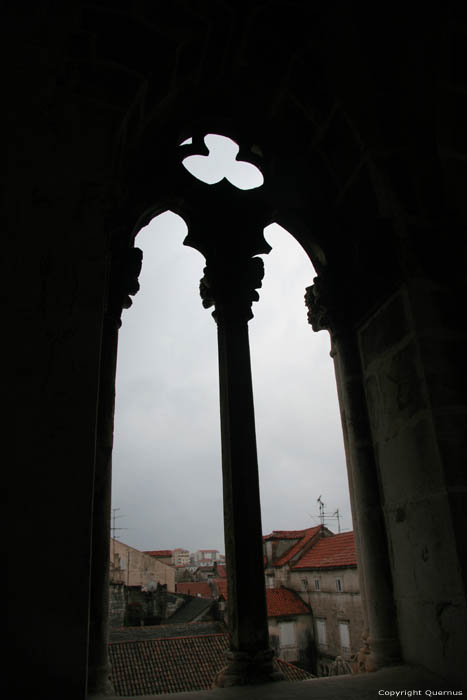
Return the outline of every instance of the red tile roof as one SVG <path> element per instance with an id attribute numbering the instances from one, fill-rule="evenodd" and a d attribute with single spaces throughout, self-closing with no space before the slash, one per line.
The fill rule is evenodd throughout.
<path id="1" fill-rule="evenodd" d="M 156 557 L 161 557 L 165 558 L 172 557 L 172 550 L 145 550 L 147 551 L 143 551 L 143 553 L 158 558 Z"/>
<path id="2" fill-rule="evenodd" d="M 276 539 L 298 539 L 304 536 L 307 531 L 306 529 L 302 530 L 275 530 L 271 533 L 267 535 L 263 535 L 263 541 L 266 541 Z"/>
<path id="3" fill-rule="evenodd" d="M 273 617 L 287 615 L 306 614 L 310 613 L 310 610 L 298 595 L 293 591 L 283 587 L 278 588 L 266 588 L 266 595 L 267 613 L 268 617 Z M 227 600 L 227 579 L 214 579 L 214 583 L 219 594 Z"/>
<path id="4" fill-rule="evenodd" d="M 293 569 L 318 568 L 336 568 L 350 566 L 357 566 L 354 535 L 353 531 L 327 537 L 323 537 L 294 564 Z"/>
<path id="5" fill-rule="evenodd" d="M 293 532 L 301 534 L 299 541 L 294 544 L 282 555 L 271 564 L 275 567 L 281 567 L 287 563 L 305 547 L 310 544 L 315 537 L 319 537 L 322 525 L 320 525 L 301 531 L 283 531 L 289 533 Z M 278 537 L 278 539 L 290 539 L 287 537 Z M 280 531 L 276 531 L 271 534 L 275 535 Z M 296 540 L 296 537 L 292 538 Z"/>
<path id="6" fill-rule="evenodd" d="M 310 610 L 298 595 L 294 591 L 281 587 L 279 588 L 266 588 L 267 611 L 268 617 L 274 617 L 288 615 L 305 614 L 309 614 Z"/>
<path id="7" fill-rule="evenodd" d="M 183 637 L 114 643 L 109 645 L 109 653 L 111 664 L 111 680 L 117 695 L 124 696 L 132 696 L 202 690 L 210 690 L 217 674 L 226 664 L 225 651 L 229 648 L 228 634 L 213 634 L 203 636 Z M 283 672 L 287 681 L 299 681 L 314 678 L 311 674 L 283 661 L 274 659 L 275 667 Z"/>
<path id="8" fill-rule="evenodd" d="M 227 573 L 225 565 L 221 564 L 217 564 L 217 573 L 219 578 L 225 578 L 227 577 Z"/>
<path id="9" fill-rule="evenodd" d="M 208 598 L 213 598 L 212 590 L 208 582 L 181 582 L 176 584 L 176 593 L 181 593 L 197 597 Z"/>
<path id="10" fill-rule="evenodd" d="M 222 595 L 226 600 L 227 598 L 227 578 L 214 578 L 213 582 L 218 591 L 218 595 Z"/>

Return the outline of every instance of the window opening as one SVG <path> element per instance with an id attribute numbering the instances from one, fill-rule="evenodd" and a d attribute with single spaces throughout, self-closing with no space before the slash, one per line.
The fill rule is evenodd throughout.
<path id="1" fill-rule="evenodd" d="M 304 301 L 304 290 L 316 274 L 310 259 L 296 239 L 279 224 L 274 223 L 265 228 L 264 235 L 273 250 L 264 256 L 265 274 L 260 291 L 260 300 L 254 307 L 254 317 L 249 326 L 263 520 L 263 531 L 301 529 L 320 524 L 319 514 L 312 511 L 319 493 L 333 493 L 333 500 L 339 507 L 343 529 L 352 529 L 352 523 L 344 447 L 333 364 L 330 358 L 330 339 L 328 333 L 314 333 L 307 322 Z M 294 514 L 284 505 L 291 500 L 297 505 Z"/>
<path id="2" fill-rule="evenodd" d="M 183 159 L 183 165 L 194 177 L 210 185 L 218 183 L 224 178 L 239 189 L 246 190 L 258 188 L 263 184 L 264 178 L 259 168 L 250 162 L 235 160 L 240 149 L 237 143 L 225 136 L 214 134 L 209 134 L 204 137 L 204 141 L 209 151 L 209 155 L 190 155 Z M 181 145 L 191 143 L 193 139 L 187 139 Z"/>
<path id="3" fill-rule="evenodd" d="M 280 646 L 283 647 L 296 646 L 296 634 L 295 623 L 296 622 L 292 621 L 279 622 L 279 630 Z"/>
<path id="4" fill-rule="evenodd" d="M 340 644 L 342 651 L 347 653 L 350 652 L 350 643 L 349 622 L 347 621 L 339 621 L 338 625 L 339 627 L 339 632 Z"/>
<path id="5" fill-rule="evenodd" d="M 221 473 L 219 468 L 220 438 L 219 434 L 216 329 L 211 317 L 202 307 L 198 293 L 199 280 L 202 275 L 203 258 L 196 250 L 182 245 L 188 229 L 181 218 L 170 211 L 152 220 L 137 236 L 135 244 L 143 250 L 143 264 L 139 280 L 141 288 L 130 310 L 124 312 L 119 336 L 112 490 L 113 501 L 124 515 L 126 530 L 116 533 L 118 539 L 139 550 L 168 550 L 171 557 L 175 551 L 176 566 L 188 565 L 191 553 L 203 548 L 212 548 L 224 553 Z"/>
<path id="6" fill-rule="evenodd" d="M 164 350 L 156 359 L 140 330 L 130 329 L 132 384 L 117 392 L 117 406 L 114 493 L 119 493 L 119 505 L 137 521 L 133 534 L 144 547 L 165 549 L 176 543 L 186 545 L 198 525 L 199 514 L 211 511 L 201 506 L 199 500 L 206 490 L 207 474 L 192 448 L 216 444 L 215 471 L 217 480 L 215 502 L 220 514 L 222 510 L 222 495 L 217 400 L 214 404 L 211 438 L 200 405 L 206 406 L 206 388 L 210 383 L 216 397 L 218 393 L 216 331 L 210 315 L 202 307 L 197 293 L 203 265 L 197 251 L 179 245 L 186 232 L 186 226 L 178 239 L 180 256 L 175 252 L 155 271 L 151 266 L 143 240 L 149 226 L 139 233 L 136 243 L 146 253 L 140 280 L 142 292 L 136 297 L 132 311 L 124 316 L 119 352 L 119 377 L 125 354 L 123 336 L 144 294 L 146 270 L 152 279 L 172 277 L 183 256 L 196 259 L 196 270 L 191 283 L 181 279 L 178 284 L 189 292 L 179 313 L 171 308 L 172 324 L 167 331 L 160 328 L 159 315 L 164 307 L 171 304 L 172 297 L 166 288 L 153 296 L 147 308 L 145 325 L 155 328 Z M 314 270 L 296 240 L 276 223 L 264 230 L 276 253 L 266 258 L 266 278 L 260 293 L 260 303 L 254 306 L 255 318 L 249 329 L 254 340 L 251 347 L 254 390 L 264 382 L 274 393 L 256 393 L 256 421 L 260 470 L 264 468 L 262 486 L 268 497 L 276 484 L 275 498 L 263 501 L 263 533 L 275 529 L 302 528 L 315 494 L 305 494 L 299 509 L 275 476 L 286 473 L 295 497 L 303 497 L 303 490 L 296 485 L 312 481 L 317 473 L 322 477 L 329 473 L 328 462 L 339 463 L 346 484 L 342 444 L 339 459 L 326 457 L 326 448 L 336 446 L 336 436 L 341 435 L 335 382 L 329 357 L 329 340 L 326 334 L 314 335 L 306 322 L 306 311 L 303 300 L 305 287 L 312 281 Z M 240 179 L 259 171 L 253 164 L 234 160 L 239 147 L 228 145 L 223 156 L 208 134 L 206 141 L 210 156 L 189 156 L 183 161 L 189 172 L 212 168 L 213 157 L 221 166 L 221 174 L 209 175 L 207 182 L 218 182 L 223 178 L 242 189 L 251 189 Z M 177 356 L 183 347 L 188 347 L 190 360 L 199 354 L 204 357 L 203 370 L 197 369 L 195 375 L 197 388 L 187 396 L 187 366 L 177 372 L 169 367 L 173 355 Z M 149 528 L 141 522 L 143 508 L 130 500 L 122 503 L 123 493 L 126 498 L 140 492 L 153 514 L 163 510 L 166 519 Z M 163 376 L 147 379 L 141 374 L 142 363 L 133 353 L 135 338 L 137 346 L 150 356 L 152 365 L 162 366 Z M 211 338 L 210 342 L 193 342 L 192 314 L 204 319 L 204 325 Z M 295 622 L 280 623 L 281 645 L 295 644 Z M 176 443 L 190 446 L 184 460 L 188 476 L 183 476 L 173 452 Z M 174 416 L 178 429 L 163 446 L 157 428 L 167 429 Z M 139 460 L 150 442 L 153 446 L 144 459 L 153 469 L 150 487 Z M 131 448 L 119 452 L 118 436 L 128 435 L 139 436 Z M 183 494 L 196 502 L 196 518 L 185 517 Z M 131 469 L 131 476 L 123 489 L 118 477 L 119 461 Z M 291 405 L 286 392 L 291 388 L 300 402 L 293 412 L 282 409 Z M 175 330 L 189 325 L 189 336 L 186 341 L 172 339 Z M 326 644 L 326 622 L 324 618 L 316 623 L 322 646 Z M 335 414 L 324 430 L 321 420 L 331 403 Z M 297 363 L 290 350 L 295 346 L 302 347 L 303 364 Z M 297 275 L 296 258 L 293 248 L 302 255 L 303 276 Z M 150 409 L 151 396 L 163 397 L 155 415 Z M 314 410 L 307 401 L 312 394 L 319 396 L 318 406 Z M 319 445 L 318 458 L 310 456 L 309 448 L 316 441 Z M 178 412 L 185 401 L 188 406 L 189 421 Z M 130 404 L 136 395 L 144 407 L 138 411 Z M 272 285 L 274 259 L 281 274 Z M 294 302 L 285 300 L 291 287 L 297 291 Z M 323 373 L 329 379 L 328 391 L 321 391 Z M 312 350 L 320 346 L 323 351 L 318 364 Z M 290 321 L 292 308 L 299 317 L 298 325 Z M 298 341 L 293 327 L 301 327 L 302 336 Z M 314 378 L 304 391 L 304 376 Z M 119 405 L 126 414 L 126 419 L 120 423 Z M 172 391 L 177 399 L 173 405 L 167 400 Z M 192 426 L 190 420 L 201 415 L 203 419 Z M 214 542 L 208 541 L 223 551 L 223 542 Z M 269 372 L 277 360 L 280 371 Z M 175 517 L 176 507 L 180 507 L 184 515 Z M 330 441 L 319 439 L 323 435 L 333 436 Z M 272 419 L 271 406 L 279 407 Z M 300 445 L 307 445 L 306 454 L 301 452 Z M 163 487 L 168 489 L 166 499 L 162 495 Z M 219 518 L 219 535 L 222 529 L 222 518 Z M 261 438 L 266 448 L 263 452 L 260 446 Z M 169 212 L 155 219 L 174 215 Z M 297 418 L 301 414 L 304 419 L 302 424 Z M 270 375 L 260 373 L 263 367 Z M 201 548 L 197 543 L 190 550 Z M 329 491 L 325 484 L 320 490 Z M 296 520 L 297 512 L 304 514 Z M 128 581 L 131 566 L 128 562 Z M 189 360 L 188 369 L 194 370 Z M 183 533 L 175 538 L 174 532 Z"/>
<path id="7" fill-rule="evenodd" d="M 316 591 L 320 591 L 320 579 L 315 579 L 314 583 L 315 589 Z"/>
<path id="8" fill-rule="evenodd" d="M 336 591 L 338 592 L 342 592 L 343 590 L 342 579 L 340 578 L 336 578 L 335 585 L 336 583 Z"/>
<path id="9" fill-rule="evenodd" d="M 325 648 L 327 645 L 327 641 L 326 618 L 316 618 L 315 622 L 316 626 L 317 640 L 318 646 Z"/>

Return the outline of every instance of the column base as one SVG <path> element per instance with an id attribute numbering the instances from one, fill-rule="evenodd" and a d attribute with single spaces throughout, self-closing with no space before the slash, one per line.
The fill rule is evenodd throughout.
<path id="1" fill-rule="evenodd" d="M 267 649 L 255 653 L 227 650 L 226 655 L 229 663 L 217 674 L 212 687 L 223 687 L 258 684 L 283 680 L 285 679 L 284 675 L 279 671 L 274 668 L 274 653 L 272 649 Z"/>
<path id="2" fill-rule="evenodd" d="M 390 638 L 373 638 L 369 637 L 365 642 L 358 655 L 359 667 L 359 672 L 372 672 L 384 667 L 400 663 L 400 652 L 397 640 Z"/>
<path id="3" fill-rule="evenodd" d="M 89 667 L 88 674 L 88 697 L 98 696 L 99 697 L 107 695 L 116 695 L 110 679 L 111 665 L 108 663 L 100 666 Z"/>

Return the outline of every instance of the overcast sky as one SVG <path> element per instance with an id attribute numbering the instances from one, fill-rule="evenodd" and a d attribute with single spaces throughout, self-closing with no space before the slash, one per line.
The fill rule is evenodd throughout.
<path id="1" fill-rule="evenodd" d="M 124 311 L 119 340 L 113 469 L 112 507 L 116 513 L 117 538 L 138 549 L 213 548 L 224 552 L 216 324 L 209 311 L 202 307 L 198 288 L 204 265 L 203 255 L 182 244 L 188 228 L 182 219 L 169 211 L 157 217 L 137 235 L 136 244 L 144 253 L 140 282 L 141 288 L 129 310 Z M 307 321 L 304 300 L 305 287 L 312 283 L 315 272 L 307 255 L 291 235 L 274 223 L 264 233 L 273 250 L 264 257 L 265 273 L 259 302 L 253 304 L 254 318 L 249 322 L 261 494 L 263 534 L 279 529 L 302 529 L 319 523 L 317 498 L 321 495 L 329 514 L 340 509 L 342 529 L 352 529 L 343 443 L 328 332 L 314 333 Z M 262 177 L 246 166 L 227 165 L 236 153 L 224 147 L 215 159 L 216 138 L 206 138 L 211 157 L 193 156 L 186 166 L 214 182 L 221 171 L 234 183 L 244 188 L 261 183 Z M 328 527 L 337 533 L 337 521 L 327 520 Z"/>

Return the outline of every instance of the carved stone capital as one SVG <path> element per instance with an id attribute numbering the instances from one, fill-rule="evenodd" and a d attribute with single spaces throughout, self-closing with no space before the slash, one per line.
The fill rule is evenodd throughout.
<path id="1" fill-rule="evenodd" d="M 143 254 L 141 250 L 135 247 L 120 251 L 112 257 L 110 277 L 110 286 L 108 307 L 106 311 L 120 322 L 122 309 L 127 309 L 131 307 L 132 303 L 131 295 L 133 296 L 138 292 L 140 287 L 138 279 L 142 265 Z"/>
<path id="2" fill-rule="evenodd" d="M 217 675 L 213 684 L 214 687 L 224 687 L 255 684 L 265 683 L 273 681 L 284 680 L 283 674 L 279 671 L 275 670 L 274 663 L 274 653 L 272 649 L 267 649 L 253 653 L 242 651 L 235 651 L 229 650 L 225 652 L 228 662 L 227 666 L 222 669 Z"/>
<path id="3" fill-rule="evenodd" d="M 332 337 L 335 337 L 348 328 L 351 318 L 354 300 L 354 288 L 345 285 L 343 280 L 335 280 L 334 276 L 326 275 L 321 275 L 314 278 L 314 284 L 306 288 L 305 297 L 305 304 L 308 310 L 307 317 L 310 324 L 315 332 L 326 330 L 330 331 Z M 339 296 L 334 292 L 339 288 Z"/>
<path id="4" fill-rule="evenodd" d="M 264 265 L 261 258 L 255 257 L 240 261 L 221 261 L 209 262 L 203 271 L 204 275 L 200 282 L 200 293 L 204 308 L 216 307 L 213 316 L 217 322 L 224 320 L 250 320 L 253 316 L 251 309 L 252 302 L 259 300 L 259 293 L 255 290 L 261 287 L 264 274 Z"/>
<path id="5" fill-rule="evenodd" d="M 317 276 L 314 280 L 314 284 L 306 288 L 305 295 L 305 304 L 308 310 L 307 317 L 308 321 L 315 332 L 323 330 L 328 330 L 332 327 L 329 312 L 329 301 L 326 297 L 321 280 Z"/>
<path id="6" fill-rule="evenodd" d="M 123 308 L 128 308 L 132 305 L 132 301 L 130 297 L 135 295 L 139 291 L 140 287 L 138 279 L 142 266 L 143 252 L 138 248 L 132 248 L 127 252 L 122 269 L 122 275 L 121 280 L 123 296 Z"/>

